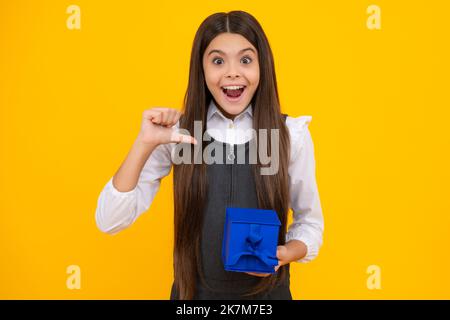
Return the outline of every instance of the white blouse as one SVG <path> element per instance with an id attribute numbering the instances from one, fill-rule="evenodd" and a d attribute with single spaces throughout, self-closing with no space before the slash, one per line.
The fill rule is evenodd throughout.
<path id="1" fill-rule="evenodd" d="M 286 242 L 294 239 L 302 241 L 307 247 L 307 255 L 296 262 L 309 262 L 317 256 L 323 241 L 324 222 L 315 174 L 315 162 L 313 141 L 308 126 L 313 116 L 302 116 L 295 118 L 287 116 L 286 123 L 290 134 L 291 146 L 291 154 L 288 171 L 289 177 L 290 203 L 293 213 L 293 222 L 289 225 L 286 236 Z M 133 224 L 140 215 L 148 210 L 159 188 L 161 179 L 169 174 L 172 166 L 171 153 L 176 144 L 172 143 L 157 146 L 147 160 L 142 170 L 136 187 L 132 191 L 120 192 L 114 187 L 111 177 L 104 187 L 99 196 L 95 216 L 97 226 L 103 232 L 110 234 L 115 234 Z M 220 111 L 212 100 L 209 106 L 207 114 L 207 131 L 214 139 L 231 144 L 240 144 L 250 140 L 251 136 L 240 132 L 251 132 L 252 124 L 252 108 L 250 103 L 247 109 L 232 120 L 225 117 Z"/>

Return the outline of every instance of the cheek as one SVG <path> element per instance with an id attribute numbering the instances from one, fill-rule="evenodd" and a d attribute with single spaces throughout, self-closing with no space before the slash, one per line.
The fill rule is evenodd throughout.
<path id="1" fill-rule="evenodd" d="M 258 66 L 249 71 L 248 78 L 251 83 L 255 86 L 257 86 L 259 82 L 260 77 L 259 66 Z"/>
<path id="2" fill-rule="evenodd" d="M 217 72 L 210 69 L 205 69 L 205 80 L 207 84 L 208 88 L 210 88 L 210 90 L 219 88 L 218 87 L 220 82 L 220 74 Z"/>

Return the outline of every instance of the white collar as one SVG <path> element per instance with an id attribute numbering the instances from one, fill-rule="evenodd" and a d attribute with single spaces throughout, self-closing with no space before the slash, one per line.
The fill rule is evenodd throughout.
<path id="1" fill-rule="evenodd" d="M 226 118 L 220 110 L 219 110 L 214 101 L 214 99 L 211 99 L 211 100 L 208 107 L 207 116 L 207 121 L 215 114 L 217 113 L 219 115 L 225 120 L 231 120 L 227 118 Z M 250 103 L 245 110 L 238 115 L 237 115 L 235 119 L 242 116 L 242 115 L 246 113 L 251 117 L 253 116 L 252 111 L 252 104 Z"/>

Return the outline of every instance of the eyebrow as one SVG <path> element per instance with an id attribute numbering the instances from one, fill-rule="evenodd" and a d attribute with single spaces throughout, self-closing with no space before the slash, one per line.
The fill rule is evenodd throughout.
<path id="1" fill-rule="evenodd" d="M 218 49 L 215 49 L 211 50 L 208 54 L 208 56 L 213 53 L 216 52 L 220 54 L 226 55 L 226 53 L 221 50 Z M 248 50 L 249 50 L 256 54 L 255 50 L 253 48 L 249 47 L 244 49 L 243 49 L 238 52 L 240 54 Z"/>

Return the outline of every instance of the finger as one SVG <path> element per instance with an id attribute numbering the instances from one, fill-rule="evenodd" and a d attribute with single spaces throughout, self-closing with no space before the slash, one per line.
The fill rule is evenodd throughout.
<path id="1" fill-rule="evenodd" d="M 153 123 L 156 124 L 160 124 L 161 122 L 161 117 L 162 113 L 159 111 L 153 109 L 151 110 L 146 110 L 144 113 L 144 118 L 149 120 Z"/>
<path id="2" fill-rule="evenodd" d="M 176 112 L 174 119 L 174 124 L 176 124 L 179 120 L 182 114 L 181 112 L 177 111 Z"/>
<path id="3" fill-rule="evenodd" d="M 143 113 L 143 117 L 146 119 L 153 121 L 154 119 L 158 119 L 158 115 L 159 116 L 161 112 L 153 109 L 148 109 L 150 110 L 145 110 Z"/>
<path id="4" fill-rule="evenodd" d="M 282 253 L 282 246 L 277 246 L 277 257 L 279 258 Z"/>
<path id="5" fill-rule="evenodd" d="M 257 276 L 262 277 L 267 277 L 271 275 L 270 273 L 259 273 L 261 274 L 256 274 Z"/>
<path id="6" fill-rule="evenodd" d="M 268 273 L 270 274 L 264 273 L 258 273 L 246 272 L 249 274 L 255 276 L 262 277 L 266 277 L 272 274 Z"/>
<path id="7" fill-rule="evenodd" d="M 168 123 L 167 127 L 171 127 L 175 125 L 176 125 L 179 120 L 181 116 L 181 113 L 179 111 L 175 110 L 174 109 L 175 113 L 174 111 L 173 116 L 169 121 L 169 125 Z"/>
<path id="8" fill-rule="evenodd" d="M 162 111 L 160 111 L 159 114 L 160 119 L 159 124 L 163 126 L 164 125 L 165 125 L 164 117 L 166 117 L 167 119 L 166 112 Z"/>
<path id="9" fill-rule="evenodd" d="M 163 123 L 167 126 L 169 126 L 171 123 L 174 116 L 174 111 L 173 109 L 169 109 L 168 111 L 167 109 L 167 118 L 165 123 Z"/>
<path id="10" fill-rule="evenodd" d="M 197 140 L 194 137 L 187 135 L 180 134 L 176 132 L 173 132 L 171 136 L 171 140 L 172 142 L 181 143 L 191 143 L 195 145 L 197 144 Z"/>
<path id="11" fill-rule="evenodd" d="M 171 109 L 169 109 L 163 112 L 163 125 L 167 125 L 169 124 Z"/>
<path id="12" fill-rule="evenodd" d="M 177 120 L 176 121 L 178 111 L 174 109 L 171 109 L 170 116 L 168 120 L 168 122 L 167 126 L 171 127 L 172 126 L 176 124 Z"/>
<path id="13" fill-rule="evenodd" d="M 151 121 L 156 124 L 161 124 L 162 120 L 162 114 L 160 113 L 158 114 L 157 114 L 151 118 Z"/>
<path id="14" fill-rule="evenodd" d="M 165 108 L 153 108 L 144 111 L 144 118 L 151 120 L 153 123 L 162 125 L 164 126 L 169 123 L 169 116 L 173 111 L 175 109 Z"/>
<path id="15" fill-rule="evenodd" d="M 286 246 L 282 245 L 281 245 L 277 247 L 277 254 L 276 254 L 278 259 L 283 261 L 287 259 L 288 250 Z"/>

